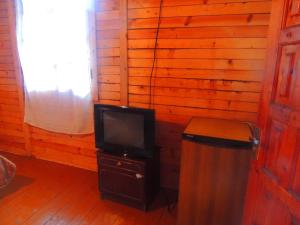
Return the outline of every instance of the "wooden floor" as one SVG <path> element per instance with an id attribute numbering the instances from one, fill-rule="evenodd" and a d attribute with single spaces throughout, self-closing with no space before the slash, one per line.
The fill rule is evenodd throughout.
<path id="1" fill-rule="evenodd" d="M 48 225 L 59 224 L 75 225 L 80 224 L 93 225 L 91 224 L 108 225 L 175 225 L 175 210 L 170 213 L 164 205 L 164 194 L 157 198 L 150 211 L 146 213 L 108 200 L 100 200 L 97 188 L 97 174 L 93 172 L 30 158 L 10 155 L 4 153 L 0 153 L 14 162 L 17 166 L 17 174 L 13 182 L 6 188 L 0 191 L 0 225 L 21 224 L 44 224 Z"/>

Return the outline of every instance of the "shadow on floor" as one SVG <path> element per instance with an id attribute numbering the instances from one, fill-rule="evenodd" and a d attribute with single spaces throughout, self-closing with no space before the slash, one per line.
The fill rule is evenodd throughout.
<path id="1" fill-rule="evenodd" d="M 9 185 L 2 189 L 0 189 L 0 199 L 5 197 L 16 192 L 17 191 L 30 184 L 34 181 L 34 179 L 27 177 L 19 175 L 16 175 L 12 181 Z"/>
<path id="2" fill-rule="evenodd" d="M 173 210 L 174 206 L 175 208 L 177 203 L 178 197 L 178 191 L 170 189 L 162 188 L 161 188 L 154 201 L 150 204 L 149 209 L 149 211 L 156 210 L 156 209 L 168 207 L 168 211 Z"/>

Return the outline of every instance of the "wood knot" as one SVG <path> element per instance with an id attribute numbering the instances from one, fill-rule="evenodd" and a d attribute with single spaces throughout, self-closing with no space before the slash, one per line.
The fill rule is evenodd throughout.
<path id="1" fill-rule="evenodd" d="M 174 58 L 175 50 L 176 49 L 170 49 L 168 55 L 169 58 Z"/>
<path id="2" fill-rule="evenodd" d="M 185 19 L 184 24 L 184 26 L 188 26 L 190 24 L 191 20 L 191 16 L 189 16 Z"/>
<path id="3" fill-rule="evenodd" d="M 252 13 L 251 15 L 250 13 L 247 18 L 247 22 L 250 23 L 252 21 L 253 17 Z"/>

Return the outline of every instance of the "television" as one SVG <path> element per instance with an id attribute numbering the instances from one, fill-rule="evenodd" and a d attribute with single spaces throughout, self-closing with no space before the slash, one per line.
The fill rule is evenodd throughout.
<path id="1" fill-rule="evenodd" d="M 113 153 L 126 155 L 134 157 L 139 157 L 152 158 L 154 154 L 155 142 L 155 114 L 154 110 L 128 107 L 123 107 L 101 104 L 94 104 L 94 117 L 95 139 L 96 147 L 100 148 L 104 151 Z"/>

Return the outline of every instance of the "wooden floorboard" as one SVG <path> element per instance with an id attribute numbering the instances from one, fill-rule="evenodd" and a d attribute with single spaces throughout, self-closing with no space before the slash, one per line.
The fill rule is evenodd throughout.
<path id="1" fill-rule="evenodd" d="M 17 173 L 12 183 L 4 189 L 0 190 L 0 225 L 59 225 L 152 225 L 176 225 L 176 210 L 169 212 L 166 207 L 165 194 L 159 194 L 154 203 L 148 212 L 145 212 L 135 209 L 107 200 L 103 200 L 100 198 L 97 186 L 97 174 L 94 172 L 27 157 L 17 156 L 5 153 L 0 153 L 12 161 L 17 165 Z"/>

